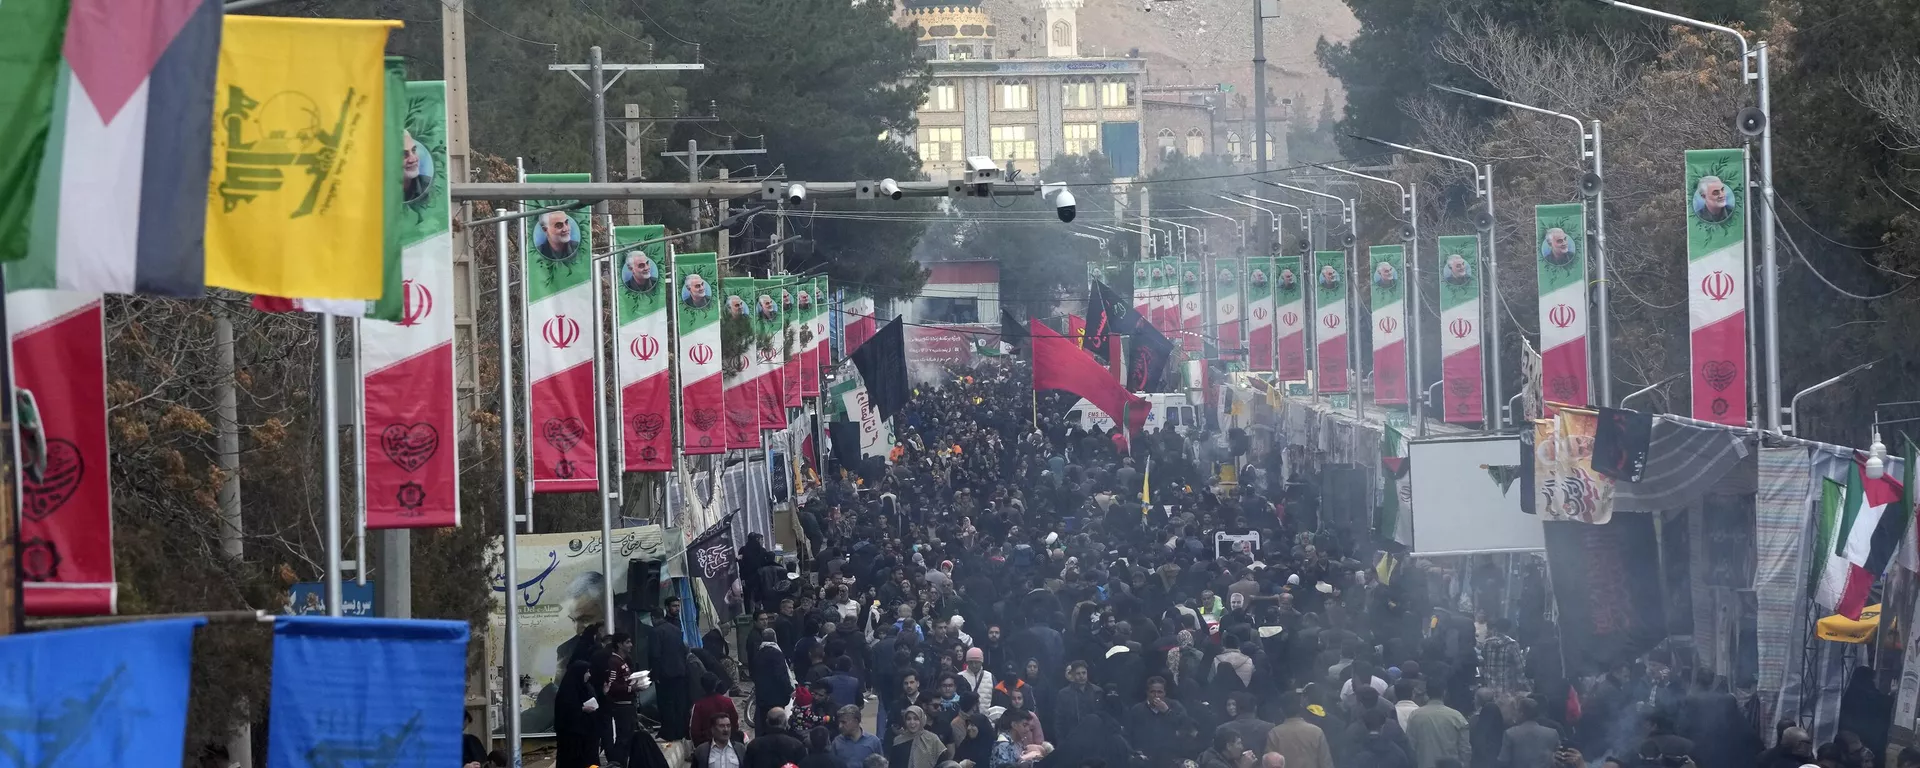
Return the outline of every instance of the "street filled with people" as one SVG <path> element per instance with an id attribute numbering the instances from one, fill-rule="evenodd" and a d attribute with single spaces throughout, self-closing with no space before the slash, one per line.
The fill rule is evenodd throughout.
<path id="1" fill-rule="evenodd" d="M 1884 701 L 1849 703 L 1839 739 L 1817 748 L 1794 722 L 1763 723 L 1736 681 L 1680 678 L 1658 653 L 1607 669 L 1562 655 L 1542 569 L 1532 563 L 1422 560 L 1319 522 L 1319 488 L 1283 479 L 1277 451 L 1236 458 L 1232 436 L 1204 424 L 1161 428 L 1128 442 L 1081 430 L 1046 393 L 1034 399 L 1023 361 L 998 358 L 918 387 L 895 423 L 891 455 L 837 466 L 797 514 L 805 539 L 801 575 L 791 579 L 757 535 L 739 549 L 743 596 L 753 622 L 740 638 L 715 632 L 687 659 L 677 623 L 661 623 L 640 659 L 619 635 L 576 662 L 560 700 L 564 710 L 597 695 L 612 706 L 561 716 L 559 766 L 692 764 L 696 768 L 1565 768 L 1592 765 L 1722 768 L 1871 768 L 1886 745 L 1864 742 L 1846 726 L 1886 715 Z M 637 736 L 628 685 L 644 669 L 659 703 Z M 1216 464 L 1238 461 L 1234 483 L 1219 483 Z M 1216 549 L 1215 533 L 1245 544 Z M 1779 745 L 1762 751 L 1765 729 Z"/>

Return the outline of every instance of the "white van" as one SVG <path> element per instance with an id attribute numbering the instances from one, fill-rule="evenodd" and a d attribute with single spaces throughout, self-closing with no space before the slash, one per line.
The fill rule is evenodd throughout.
<path id="1" fill-rule="evenodd" d="M 1151 406 L 1144 428 L 1150 433 L 1159 431 L 1163 425 L 1172 425 L 1178 433 L 1184 436 L 1191 434 L 1199 414 L 1185 393 L 1135 393 L 1140 397 L 1147 400 Z M 1078 423 L 1083 430 L 1109 432 L 1115 427 L 1115 419 L 1085 399 L 1081 399 L 1068 411 L 1067 418 L 1069 422 Z"/>

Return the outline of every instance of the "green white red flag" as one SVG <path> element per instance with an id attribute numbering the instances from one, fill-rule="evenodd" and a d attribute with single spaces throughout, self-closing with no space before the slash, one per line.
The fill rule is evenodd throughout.
<path id="1" fill-rule="evenodd" d="M 726 409 L 722 377 L 722 349 L 721 316 L 725 299 L 720 292 L 717 255 L 711 252 L 676 254 L 673 258 L 673 318 L 677 335 L 678 360 L 675 372 L 681 393 L 682 451 L 687 455 L 707 455 L 724 453 L 727 448 L 725 423 Z"/>
<path id="2" fill-rule="evenodd" d="M 1407 405 L 1409 401 L 1407 370 L 1407 320 L 1405 308 L 1404 247 L 1399 245 L 1370 246 L 1368 280 L 1370 292 L 1371 308 L 1374 400 L 1379 405 Z"/>
<path id="3" fill-rule="evenodd" d="M 1724 424 L 1747 426 L 1747 394 L 1746 280 L 1745 257 L 1747 228 L 1746 189 L 1746 151 L 1741 149 L 1691 150 L 1685 153 L 1687 211 L 1687 247 L 1688 263 L 1692 418 Z"/>
<path id="4" fill-rule="evenodd" d="M 391 290 L 398 299 L 393 322 L 370 316 L 359 323 L 359 339 L 364 439 L 366 521 L 370 529 L 458 526 L 459 504 L 453 301 L 453 253 L 448 179 L 432 170 L 446 168 L 446 90 L 444 82 L 404 83 L 404 135 L 410 140 L 408 165 L 415 172 L 398 185 L 402 202 L 391 222 L 400 255 Z"/>
<path id="5" fill-rule="evenodd" d="M 633 472 L 669 471 L 673 464 L 671 416 L 671 392 L 668 338 L 672 285 L 667 243 L 654 243 L 618 255 L 608 266 L 614 287 L 616 403 L 616 417 L 610 421 L 619 427 L 622 470 Z M 662 238 L 666 232 L 662 225 L 615 226 L 611 234 L 615 249 Z"/>
<path id="6" fill-rule="evenodd" d="M 1348 301 L 1347 277 L 1345 273 L 1345 253 L 1341 251 L 1315 251 L 1313 282 L 1315 297 L 1315 371 L 1317 392 L 1322 394 L 1345 393 L 1349 391 L 1349 360 L 1347 337 L 1351 323 Z"/>
<path id="7" fill-rule="evenodd" d="M 1480 321 L 1479 238 L 1473 235 L 1438 237 L 1439 291 L 1443 394 L 1442 399 L 1443 420 L 1450 423 L 1482 422 L 1485 417 Z"/>
<path id="8" fill-rule="evenodd" d="M 1589 404 L 1589 366 L 1587 345 L 1589 322 L 1585 208 L 1583 203 L 1536 206 L 1536 246 L 1539 324 L 1541 329 L 1542 393 L 1547 401 L 1582 406 Z"/>

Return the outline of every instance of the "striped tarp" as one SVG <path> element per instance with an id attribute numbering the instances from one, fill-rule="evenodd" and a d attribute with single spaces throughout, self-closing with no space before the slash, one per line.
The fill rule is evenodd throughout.
<path id="1" fill-rule="evenodd" d="M 1812 471 L 1808 447 L 1762 448 L 1758 454 L 1758 482 L 1756 500 L 1756 564 L 1754 586 L 1757 603 L 1758 689 L 1763 708 L 1762 722 L 1773 723 L 1781 713 L 1790 713 L 1798 709 L 1797 690 L 1790 700 L 1785 686 L 1790 672 L 1797 678 L 1806 631 L 1803 606 L 1806 599 L 1807 580 L 1803 549 L 1812 538 Z"/>

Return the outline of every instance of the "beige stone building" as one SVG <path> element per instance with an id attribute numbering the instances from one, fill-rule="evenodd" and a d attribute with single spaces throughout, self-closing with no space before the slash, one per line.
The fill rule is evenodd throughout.
<path id="1" fill-rule="evenodd" d="M 916 113 L 919 126 L 911 141 L 921 158 L 923 172 L 931 179 L 948 179 L 964 172 L 966 156 L 989 155 L 1004 169 L 1019 170 L 1030 178 L 1059 155 L 1101 153 L 1111 161 L 1115 178 L 1130 179 L 1143 173 L 1142 161 L 1149 145 L 1142 129 L 1147 62 L 1137 58 L 1080 56 L 1077 12 L 1083 0 L 1031 0 L 1044 23 L 1044 58 L 996 58 L 996 26 L 977 0 L 902 0 L 899 21 L 917 30 L 922 54 L 928 59 L 934 77 L 925 102 Z"/>

